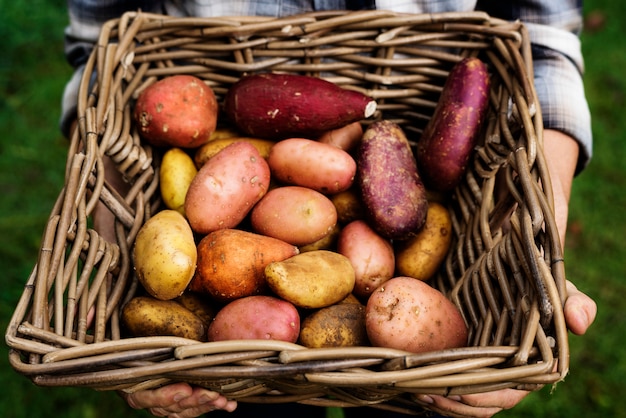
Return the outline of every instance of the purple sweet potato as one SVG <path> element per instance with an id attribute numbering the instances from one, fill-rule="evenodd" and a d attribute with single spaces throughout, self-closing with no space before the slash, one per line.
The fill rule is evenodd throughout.
<path id="1" fill-rule="evenodd" d="M 335 84 L 317 77 L 289 74 L 265 73 L 243 77 L 230 87 L 224 99 L 224 111 L 227 116 L 241 131 L 250 136 L 276 140 L 294 137 L 316 138 L 324 133 L 367 118 L 376 111 L 376 102 L 368 96 L 356 91 L 345 89 Z"/>
<path id="2" fill-rule="evenodd" d="M 486 65 L 479 58 L 465 58 L 454 66 L 449 74 L 434 112 L 417 144 L 416 158 L 420 174 L 426 186 L 430 189 L 442 192 L 450 191 L 459 183 L 465 172 L 469 159 L 476 144 L 489 103 L 489 93 L 490 81 Z"/>
<path id="3" fill-rule="evenodd" d="M 383 120 L 372 123 L 366 130 L 357 151 L 357 182 L 364 206 L 371 223 L 372 228 L 384 237 L 391 239 L 407 239 L 416 234 L 425 222 L 428 205 L 425 188 L 418 173 L 415 159 L 405 134 L 398 125 L 389 121 Z"/>

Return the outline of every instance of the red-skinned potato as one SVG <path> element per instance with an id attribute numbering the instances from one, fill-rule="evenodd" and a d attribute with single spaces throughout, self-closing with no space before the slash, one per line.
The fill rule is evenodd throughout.
<path id="1" fill-rule="evenodd" d="M 389 280 L 371 294 L 366 306 L 366 328 L 371 345 L 402 350 L 418 353 L 461 347 L 467 345 L 468 331 L 459 309 L 439 291 L 422 281 L 408 277 L 398 276 Z"/>
<path id="2" fill-rule="evenodd" d="M 362 138 L 363 132 L 363 128 L 361 122 L 355 122 L 342 127 L 326 132 L 316 139 L 318 142 L 327 143 L 335 146 L 345 151 L 350 152 L 354 150 Z"/>
<path id="3" fill-rule="evenodd" d="M 369 117 L 376 111 L 376 102 L 369 97 L 359 92 L 343 88 L 330 82 L 316 77 L 290 74 L 266 73 L 242 77 L 230 87 L 224 99 L 224 112 L 233 124 L 244 133 L 251 136 L 277 140 L 292 137 L 309 137 L 314 138 L 326 132 Z"/>
<path id="4" fill-rule="evenodd" d="M 181 74 L 169 76 L 152 84 L 140 93 L 135 104 L 133 116 L 141 136 L 151 144 L 157 146 L 172 146 L 184 148 L 195 148 L 207 141 L 216 128 L 218 109 L 217 101 L 212 88 L 195 76 Z"/>
<path id="5" fill-rule="evenodd" d="M 455 65 L 449 74 L 434 112 L 417 144 L 416 157 L 421 176 L 428 188 L 444 192 L 451 191 L 459 182 L 466 169 L 467 164 L 478 138 L 489 103 L 489 91 L 490 81 L 487 67 L 480 59 L 472 57 L 464 59 Z"/>
<path id="6" fill-rule="evenodd" d="M 254 231 L 261 234 L 279 239 L 297 246 L 307 245 L 316 242 L 332 232 L 337 222 L 337 213 L 334 205 L 326 196 L 312 189 L 299 186 L 284 186 L 272 189 L 255 205 L 250 214 L 250 221 Z"/>
<path id="7" fill-rule="evenodd" d="M 387 120 L 382 120 L 373 123 L 367 128 L 357 151 L 357 183 L 371 226 L 384 237 L 391 239 L 406 239 L 415 234 L 425 222 L 428 204 L 426 190 L 418 173 L 416 163 L 408 141 L 400 126 Z"/>
<path id="8" fill-rule="evenodd" d="M 271 149 L 267 160 L 273 177 L 282 183 L 307 187 L 325 194 L 334 194 L 348 189 L 353 183 L 356 171 L 356 163 L 352 156 L 345 151 L 332 145 L 303 138 L 290 138 L 277 142 Z"/>
<path id="9" fill-rule="evenodd" d="M 235 142 L 219 152 L 202 166 L 190 184 L 185 198 L 184 211 L 192 228 L 196 233 L 207 234 L 216 230 L 236 227 L 247 215 L 252 208 L 267 192 L 270 182 L 270 168 L 254 146 L 246 142 Z"/>
<path id="10" fill-rule="evenodd" d="M 189 284 L 189 291 L 210 295 L 215 301 L 226 302 L 239 298 L 259 294 L 265 290 L 266 286 L 264 271 L 265 266 L 274 261 L 281 261 L 299 253 L 298 248 L 283 241 L 270 237 L 236 229 L 223 229 L 212 232 L 201 239 L 197 246 L 198 259 L 196 273 Z"/>
<path id="11" fill-rule="evenodd" d="M 208 330 L 208 341 L 217 341 L 250 339 L 277 340 L 295 343 L 298 339 L 300 327 L 300 319 L 298 311 L 293 304 L 272 296 L 259 295 L 257 296 L 250 296 L 235 300 L 226 305 L 217 313 Z"/>
<path id="12" fill-rule="evenodd" d="M 394 250 L 390 241 L 380 236 L 364 221 L 357 220 L 344 226 L 339 235 L 337 246 L 337 252 L 347 257 L 350 261 L 355 271 L 355 285 L 352 293 L 366 300 L 372 292 L 386 281 L 393 277 L 395 266 Z"/>

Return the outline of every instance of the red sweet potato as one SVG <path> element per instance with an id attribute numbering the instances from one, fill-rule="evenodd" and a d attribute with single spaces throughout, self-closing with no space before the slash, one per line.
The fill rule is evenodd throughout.
<path id="1" fill-rule="evenodd" d="M 373 114 L 376 108 L 376 102 L 369 97 L 359 92 L 345 89 L 328 81 L 316 77 L 290 74 L 265 73 L 242 77 L 239 81 L 232 85 L 224 99 L 224 112 L 234 125 L 246 135 L 277 140 L 292 137 L 316 138 L 323 133 L 369 117 Z"/>
<path id="2" fill-rule="evenodd" d="M 489 91 L 490 81 L 486 65 L 479 58 L 466 58 L 455 65 L 449 74 L 434 112 L 417 144 L 416 157 L 421 177 L 429 189 L 446 192 L 452 190 L 461 180 L 472 152 L 475 146 L 489 103 Z"/>
<path id="3" fill-rule="evenodd" d="M 385 120 L 372 123 L 366 130 L 357 151 L 357 183 L 365 210 L 374 230 L 384 237 L 390 239 L 407 239 L 417 233 L 425 222 L 428 205 L 425 188 L 418 173 L 414 156 L 404 132 L 396 123 Z"/>

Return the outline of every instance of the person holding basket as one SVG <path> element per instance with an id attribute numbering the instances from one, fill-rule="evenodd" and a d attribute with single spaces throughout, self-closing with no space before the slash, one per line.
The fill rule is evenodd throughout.
<path id="1" fill-rule="evenodd" d="M 544 149 L 551 177 L 555 202 L 555 215 L 562 245 L 565 241 L 570 193 L 573 180 L 589 163 L 592 153 L 591 122 L 582 80 L 583 62 L 578 35 L 582 27 L 582 1 L 550 0 L 539 1 L 449 0 L 327 0 L 315 1 L 293 0 L 273 1 L 203 0 L 103 0 L 99 1 L 67 0 L 70 22 L 66 30 L 66 57 L 76 72 L 65 88 L 61 126 L 63 133 L 69 137 L 75 120 L 77 92 L 83 69 L 97 39 L 102 24 L 109 19 L 117 17 L 127 11 L 139 10 L 176 16 L 202 17 L 255 15 L 277 17 L 322 10 L 347 10 L 378 9 L 406 13 L 464 12 L 478 10 L 505 20 L 520 20 L 526 24 L 531 38 L 534 67 L 535 86 L 541 106 L 544 123 Z M 192 418 L 211 412 L 211 416 L 234 416 L 262 415 L 265 411 L 274 416 L 324 417 L 324 408 L 297 405 L 240 405 L 215 392 L 183 383 L 176 383 L 156 389 L 121 395 L 131 408 L 148 410 L 155 416 L 177 418 Z M 487 393 L 458 396 L 418 395 L 417 401 L 443 416 L 462 417 L 488 417 L 518 404 L 529 392 L 519 390 L 507 389 Z M 565 321 L 571 333 L 582 336 L 594 321 L 597 307 L 594 301 L 568 281 L 568 297 L 564 306 Z M 345 408 L 346 417 L 393 416 L 388 413 L 366 408 Z M 106 227 L 112 220 L 104 216 L 94 221 L 96 226 L 106 236 Z"/>

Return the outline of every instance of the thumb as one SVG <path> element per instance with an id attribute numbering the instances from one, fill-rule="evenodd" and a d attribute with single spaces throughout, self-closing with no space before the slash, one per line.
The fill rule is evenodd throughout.
<path id="1" fill-rule="evenodd" d="M 597 306 L 594 300 L 584 293 L 577 289 L 575 285 L 568 281 L 567 284 L 567 288 L 568 296 L 565 303 L 564 308 L 565 321 L 570 331 L 576 335 L 584 335 L 594 321 L 597 313 Z"/>

